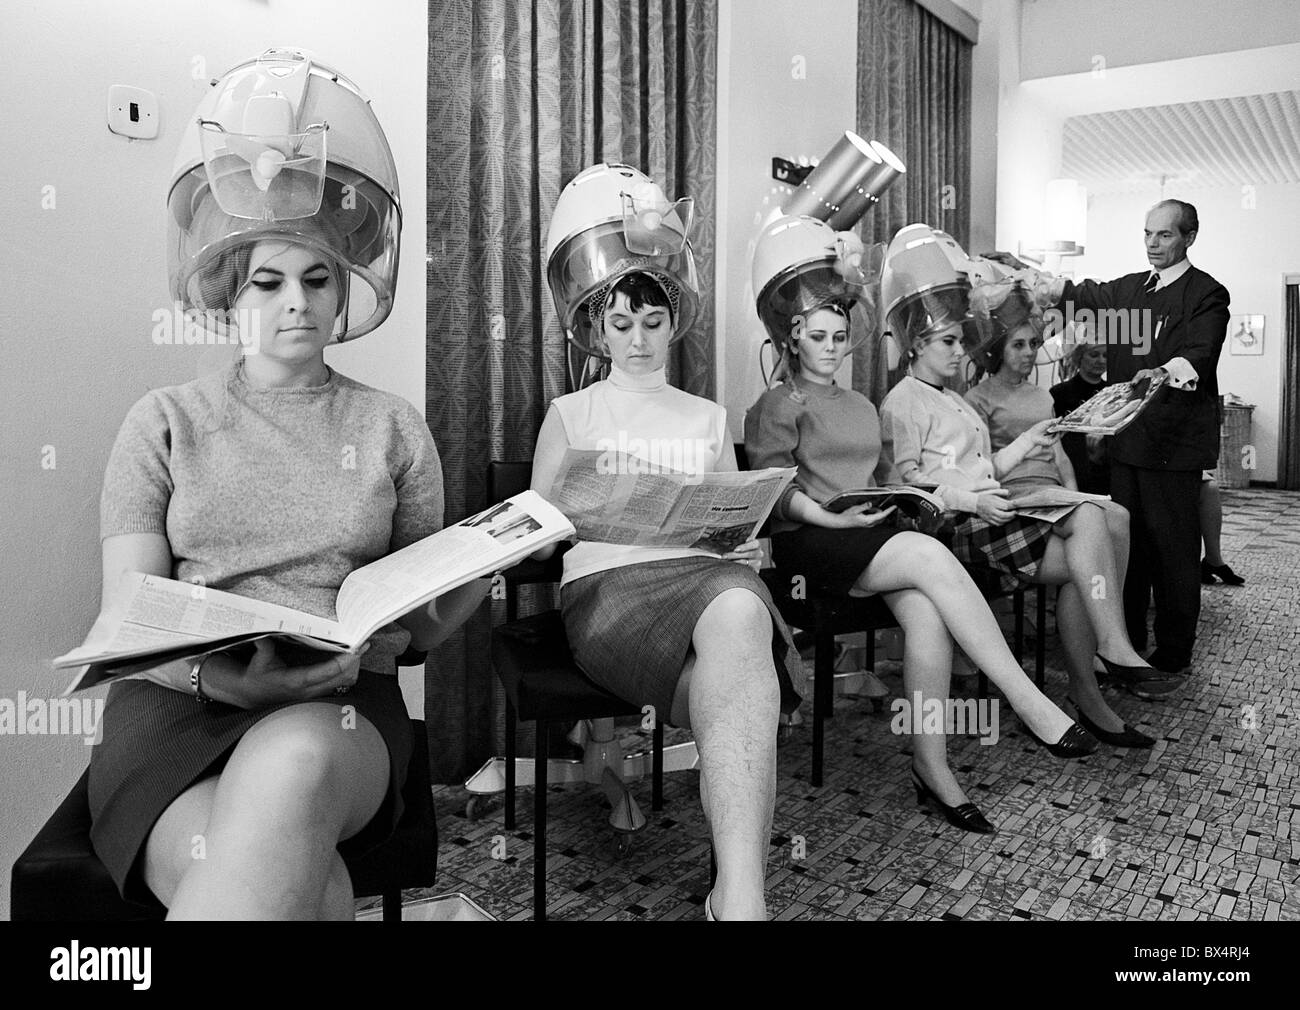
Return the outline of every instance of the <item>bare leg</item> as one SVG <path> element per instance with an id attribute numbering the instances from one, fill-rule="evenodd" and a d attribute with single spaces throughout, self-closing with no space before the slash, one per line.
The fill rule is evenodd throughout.
<path id="1" fill-rule="evenodd" d="M 1123 614 L 1122 583 L 1116 565 L 1116 558 L 1103 511 L 1085 503 L 1055 526 L 1035 581 L 1050 584 L 1071 584 L 1076 588 L 1098 644 L 1098 651 L 1114 663 L 1132 666 L 1145 665 L 1129 640 Z"/>
<path id="2" fill-rule="evenodd" d="M 921 692 L 922 704 L 933 698 L 944 704 L 949 697 L 950 675 L 953 652 L 952 640 L 938 611 L 928 597 L 918 590 L 904 590 L 887 594 L 884 598 L 904 632 L 903 682 L 907 701 L 912 704 L 917 692 Z M 912 734 L 913 764 L 923 781 L 949 806 L 957 806 L 969 802 L 947 764 L 946 732 Z"/>
<path id="3" fill-rule="evenodd" d="M 693 653 L 676 687 L 671 722 L 693 730 L 701 764 L 701 800 L 714 843 L 718 875 L 709 905 L 718 919 L 766 919 L 764 884 L 776 784 L 776 746 L 781 694 L 771 652 L 772 620 L 766 605 L 749 589 L 737 588 L 723 592 L 702 612 L 693 633 Z"/>
<path id="4" fill-rule="evenodd" d="M 1059 741 L 1074 722 L 1036 688 L 1013 657 L 988 606 L 971 579 L 953 555 L 936 540 L 919 533 L 906 532 L 893 537 L 880 550 L 855 585 L 857 590 L 883 593 L 916 588 L 930 600 L 954 640 L 1001 690 L 1012 707 L 1038 737 L 1049 742 Z"/>
<path id="5" fill-rule="evenodd" d="M 1205 560 L 1212 566 L 1217 567 L 1225 565 L 1221 553 L 1222 507 L 1222 497 L 1216 480 L 1201 482 L 1198 503 L 1200 526 L 1205 548 Z"/>
<path id="6" fill-rule="evenodd" d="M 169 807 L 152 832 L 146 846 L 145 878 L 175 919 L 314 919 L 323 913 L 343 915 L 342 883 L 336 863 L 338 842 L 359 832 L 377 811 L 387 790 L 388 751 L 376 728 L 362 717 L 344 722 L 337 705 L 303 704 L 273 712 L 247 732 L 219 777 L 196 784 Z"/>
<path id="7" fill-rule="evenodd" d="M 1118 582 L 1117 596 L 1122 602 L 1124 580 L 1127 572 L 1130 543 L 1130 517 L 1127 509 L 1114 502 L 1101 503 L 1114 556 Z"/>
<path id="8" fill-rule="evenodd" d="M 1057 604 L 1057 626 L 1065 652 L 1070 684 L 1069 695 L 1093 723 L 1105 730 L 1118 733 L 1124 731 L 1124 721 L 1110 709 L 1099 689 L 1092 663 L 1097 647 L 1096 639 L 1077 588 L 1073 583 L 1067 583 L 1061 589 Z"/>

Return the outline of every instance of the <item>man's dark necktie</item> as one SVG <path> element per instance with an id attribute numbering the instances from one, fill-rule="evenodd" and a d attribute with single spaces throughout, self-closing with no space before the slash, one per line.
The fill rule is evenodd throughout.
<path id="1" fill-rule="evenodd" d="M 1154 272 L 1153 272 L 1147 281 L 1144 287 L 1144 292 L 1149 295 L 1154 293 L 1159 282 L 1159 274 Z"/>

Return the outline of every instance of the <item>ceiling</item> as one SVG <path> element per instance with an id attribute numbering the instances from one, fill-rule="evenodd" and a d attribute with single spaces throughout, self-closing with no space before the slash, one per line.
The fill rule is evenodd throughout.
<path id="1" fill-rule="evenodd" d="M 1177 183 L 1180 188 L 1300 183 L 1300 91 L 1295 90 L 1109 111 L 1069 117 L 1064 122 L 1062 175 L 1078 179 L 1092 193 L 1117 193 L 1147 190 L 1164 180 Z"/>

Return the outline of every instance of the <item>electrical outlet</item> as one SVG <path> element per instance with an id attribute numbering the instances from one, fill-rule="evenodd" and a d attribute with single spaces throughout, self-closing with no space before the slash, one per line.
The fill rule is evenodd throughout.
<path id="1" fill-rule="evenodd" d="M 115 85 L 110 87 L 108 95 L 107 114 L 108 127 L 113 132 L 127 137 L 139 139 L 152 139 L 157 137 L 159 129 L 159 110 L 157 97 L 147 90 L 125 85 Z"/>

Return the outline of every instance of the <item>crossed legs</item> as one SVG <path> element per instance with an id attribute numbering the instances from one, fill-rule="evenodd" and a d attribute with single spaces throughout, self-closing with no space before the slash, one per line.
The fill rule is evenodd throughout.
<path id="1" fill-rule="evenodd" d="M 1121 732 L 1125 723 L 1106 703 L 1099 690 L 1093 668 L 1093 656 L 1098 652 L 1113 662 L 1129 666 L 1145 666 L 1127 635 L 1123 605 L 1124 575 L 1128 558 L 1128 512 L 1119 506 L 1083 504 L 1055 527 L 1034 582 L 1062 586 L 1057 605 L 1057 625 L 1065 652 L 1072 699 L 1092 721 L 1106 731 Z"/>
<path id="2" fill-rule="evenodd" d="M 175 919 L 352 919 L 353 912 L 352 884 L 335 846 L 360 831 L 378 811 L 387 790 L 389 767 L 387 748 L 376 727 L 359 715 L 345 722 L 337 705 L 307 702 L 275 711 L 254 725 L 238 743 L 222 772 L 193 785 L 166 808 L 147 839 L 144 856 L 144 879 Z"/>

